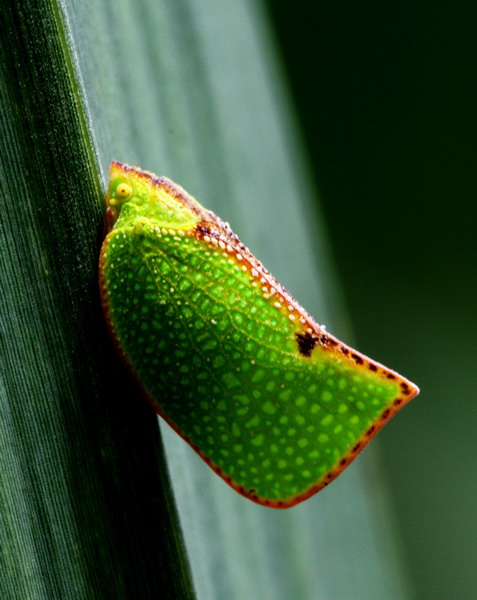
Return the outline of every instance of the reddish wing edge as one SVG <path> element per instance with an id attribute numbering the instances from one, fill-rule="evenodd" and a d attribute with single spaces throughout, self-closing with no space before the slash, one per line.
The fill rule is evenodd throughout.
<path id="1" fill-rule="evenodd" d="M 99 265 L 99 284 L 101 301 L 107 326 L 117 352 L 135 380 L 144 395 L 157 414 L 161 416 L 173 430 L 177 432 L 208 465 L 231 487 L 237 492 L 250 500 L 261 505 L 276 509 L 287 508 L 297 505 L 320 491 L 335 479 L 358 455 L 383 426 L 406 404 L 419 393 L 419 389 L 411 382 L 389 369 L 348 346 L 330 334 L 326 333 L 307 315 L 307 325 L 312 324 L 317 342 L 331 350 L 337 351 L 353 363 L 360 365 L 367 365 L 368 369 L 386 378 L 394 380 L 399 383 L 402 393 L 394 398 L 376 421 L 344 456 L 337 462 L 333 468 L 308 488 L 294 496 L 278 500 L 260 497 L 254 489 L 248 489 L 238 484 L 206 455 L 181 431 L 155 403 L 139 380 L 132 366 L 120 345 L 115 333 L 109 314 L 109 303 L 105 292 L 104 263 L 103 255 L 109 243 L 106 238 L 102 248 Z M 262 274 L 267 274 L 267 279 L 274 279 L 262 266 Z M 253 257 L 253 267 L 261 266 L 258 260 Z M 276 289 L 285 291 L 280 284 L 275 283 Z M 287 302 L 294 299 L 286 292 L 287 296 Z"/>

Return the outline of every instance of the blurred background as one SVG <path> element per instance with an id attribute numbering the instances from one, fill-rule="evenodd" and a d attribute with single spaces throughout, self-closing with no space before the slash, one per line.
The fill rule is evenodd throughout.
<path id="1" fill-rule="evenodd" d="M 474 166 L 477 125 L 474 118 L 477 4 L 465 2 L 348 2 L 292 4 L 283 0 L 119 0 L 60 3 L 29 1 L 0 12 L 7 22 L 0 45 L 5 84 L 1 85 L 2 166 L 12 175 L 0 179 L 12 192 L 0 194 L 12 244 L 4 243 L 2 256 L 14 247 L 5 286 L 16 292 L 19 273 L 36 302 L 9 301 L 6 316 L 9 350 L 8 394 L 2 394 L 2 467 L 0 539 L 18 549 L 2 553 L 12 566 L 0 569 L 0 589 L 46 589 L 34 598 L 51 598 L 50 589 L 98 589 L 97 598 L 104 598 L 103 583 L 111 584 L 112 598 L 150 597 L 130 590 L 146 589 L 160 572 L 158 548 L 161 482 L 155 453 L 158 441 L 153 413 L 123 383 L 124 369 L 114 359 L 107 335 L 88 314 L 97 305 L 95 227 L 102 228 L 96 195 L 87 204 L 72 154 L 91 179 L 96 164 L 85 165 L 78 137 L 88 137 L 64 66 L 77 65 L 92 135 L 104 176 L 112 158 L 171 176 L 233 226 L 236 233 L 312 314 L 337 336 L 419 384 L 422 393 L 389 424 L 367 451 L 327 490 L 290 511 L 269 511 L 234 494 L 178 437 L 163 427 L 170 472 L 194 578 L 200 600 L 476 600 L 477 488 L 472 474 L 477 450 L 473 383 L 476 292 L 474 226 L 477 183 Z M 79 312 L 56 310 L 57 327 L 45 329 L 50 298 Z M 312 213 L 308 169 L 321 195 Z M 47 193 L 64 212 L 44 209 Z M 71 46 L 65 43 L 61 13 L 71 31 Z M 297 136 L 286 95 L 291 98 L 299 126 Z M 309 163 L 302 164 L 300 136 L 305 140 Z M 55 91 L 60 77 L 65 78 L 64 92 Z M 341 304 L 345 297 L 353 332 Z M 40 339 L 32 355 L 29 339 Z M 16 152 L 8 145 L 14 131 Z M 334 265 L 341 287 L 335 288 Z M 27 234 L 17 235 L 17 222 Z M 78 256 L 89 257 L 89 268 Z"/>
<path id="2" fill-rule="evenodd" d="M 421 393 L 379 437 L 405 551 L 419 600 L 477 598 L 477 487 L 473 468 L 477 454 L 475 383 L 475 366 L 477 323 L 476 246 L 475 242 L 477 182 L 475 162 L 477 151 L 477 85 L 476 2 L 345 2 L 322 3 L 294 5 L 293 12 L 284 0 L 269 0 L 268 6 L 310 156 L 336 260 L 359 349 L 409 377 L 421 387 Z"/>

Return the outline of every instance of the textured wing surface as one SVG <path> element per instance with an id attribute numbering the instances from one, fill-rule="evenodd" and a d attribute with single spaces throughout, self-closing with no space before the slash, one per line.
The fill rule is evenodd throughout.
<path id="1" fill-rule="evenodd" d="M 409 382 L 351 349 L 322 331 L 266 273 L 257 272 L 257 263 L 250 263 L 246 254 L 222 241 L 192 232 L 162 229 L 140 220 L 125 227 L 114 229 L 105 240 L 101 260 L 103 303 L 109 325 L 118 346 L 153 406 L 231 486 L 255 501 L 277 507 L 292 505 L 315 493 L 335 477 L 354 457 L 387 419 L 416 393 Z"/>

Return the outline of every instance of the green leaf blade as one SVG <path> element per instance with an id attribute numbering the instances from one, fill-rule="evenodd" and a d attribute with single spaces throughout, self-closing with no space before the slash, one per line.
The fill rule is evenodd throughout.
<path id="1" fill-rule="evenodd" d="M 154 416 L 145 408 L 129 415 L 129 403 L 137 392 L 111 353 L 99 305 L 97 285 L 97 261 L 102 223 L 100 207 L 103 195 L 93 142 L 90 136 L 71 45 L 61 6 L 57 2 L 11 2 L 2 12 L 0 110 L 0 206 L 2 213 L 0 268 L 1 333 L 0 424 L 0 540 L 0 597 L 5 598 L 118 598 L 147 597 L 159 589 L 188 598 L 193 597 L 187 565 L 181 553 L 181 539 Z"/>
<path id="2" fill-rule="evenodd" d="M 16 95 L 0 113 L 3 145 L 0 166 L 13 190 L 2 197 L 2 232 L 11 218 L 11 234 L 3 248 L 16 248 L 23 236 L 27 241 L 11 269 L 0 263 L 6 274 L 2 290 L 18 288 L 2 316 L 2 333 L 9 327 L 7 352 L 14 358 L 15 337 L 34 349 L 30 361 L 14 360 L 8 373 L 23 373 L 48 357 L 40 379 L 31 379 L 12 400 L 21 421 L 26 419 L 20 408 L 28 397 L 28 415 L 51 421 L 46 435 L 20 453 L 10 416 L 11 408 L 1 404 L 6 420 L 1 436 L 10 483 L 1 490 L 12 497 L 0 523 L 17 537 L 7 563 L 2 563 L 1 593 L 6 597 L 52 597 L 45 581 L 58 576 L 68 597 L 150 597 L 162 592 L 161 576 L 167 569 L 169 527 L 162 528 L 157 518 L 170 512 L 167 505 L 157 505 L 161 487 L 156 469 L 160 458 L 153 416 L 112 356 L 111 343 L 103 336 L 96 289 L 96 264 L 101 228 L 99 176 L 87 167 L 88 153 L 79 155 L 68 176 L 54 165 L 68 163 L 82 134 L 77 129 L 64 136 L 54 124 L 37 123 L 34 129 L 24 120 L 26 99 Z M 346 317 L 326 243 L 326 233 L 309 200 L 314 196 L 267 25 L 259 2 L 94 2 L 65 4 L 80 73 L 101 164 L 105 170 L 113 157 L 165 173 L 190 189 L 212 209 L 231 222 L 242 238 L 301 302 L 342 337 L 346 334 Z M 336 597 L 404 599 L 411 597 L 387 494 L 373 448 L 326 492 L 290 511 L 270 511 L 246 501 L 222 484 L 176 434 L 163 427 L 168 459 L 199 598 L 260 598 L 264 600 L 312 599 Z M 56 575 L 44 567 L 52 562 L 34 562 L 42 553 L 29 546 L 29 530 L 38 539 L 38 525 L 29 493 L 39 484 L 35 497 L 41 505 L 44 478 L 31 479 L 25 464 L 44 464 L 43 443 L 58 446 L 57 434 L 64 431 L 60 454 L 65 462 L 39 471 L 55 482 L 56 473 L 69 473 L 68 490 L 58 487 L 58 505 L 76 506 L 68 516 L 72 523 L 80 515 L 77 539 L 52 516 L 58 540 L 65 542 L 64 563 Z M 25 60 L 0 92 L 3 109 L 6 91 L 21 88 L 32 94 L 28 112 L 51 113 L 50 85 L 32 86 L 30 77 L 44 73 L 45 65 Z M 52 313 L 41 313 L 40 307 L 51 304 L 49 287 L 37 287 L 32 273 L 42 272 L 40 281 L 55 279 L 62 294 Z M 36 396 L 27 396 L 63 366 L 66 386 L 48 386 L 44 402 L 36 406 Z M 37 142 L 49 131 L 59 152 L 54 162 L 45 161 L 45 147 L 32 146 L 32 131 Z M 41 22 L 42 3 L 21 2 L 23 24 Z M 63 242 L 48 250 L 34 242 L 54 228 Z M 85 548 L 82 580 L 68 587 L 79 554 L 78 543 Z M 30 39 L 35 53 L 55 27 L 48 25 Z M 46 212 L 42 197 L 63 182 L 57 199 Z M 74 113 L 65 89 L 61 121 Z M 68 403 L 71 384 L 81 390 L 79 401 Z M 63 324 L 59 334 L 49 325 L 55 312 Z M 5 132 L 14 130 L 20 141 L 13 148 Z M 9 48 L 2 56 L 2 64 L 14 65 Z M 28 204 L 29 193 L 38 183 L 40 193 Z M 32 327 L 39 314 L 47 316 L 41 327 Z M 14 375 L 11 387 L 16 388 L 25 377 Z M 37 214 L 43 210 L 49 216 L 36 225 Z M 177 596 L 186 596 L 176 575 Z M 2 32 L 11 31 L 3 11 Z M 55 421 L 59 405 L 65 418 Z M 50 357 L 58 353 L 59 358 L 52 368 Z M 3 49 L 10 35 L 4 35 L 0 43 Z M 84 191 L 85 182 L 93 182 L 89 192 Z M 27 316 L 21 322 L 20 306 Z"/>

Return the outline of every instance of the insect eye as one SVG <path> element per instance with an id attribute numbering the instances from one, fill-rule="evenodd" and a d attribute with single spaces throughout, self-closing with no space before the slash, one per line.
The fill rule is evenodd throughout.
<path id="1" fill-rule="evenodd" d="M 132 192 L 132 187 L 128 184 L 123 182 L 118 185 L 116 189 L 116 197 L 119 199 L 125 200 L 129 198 L 131 196 Z"/>

